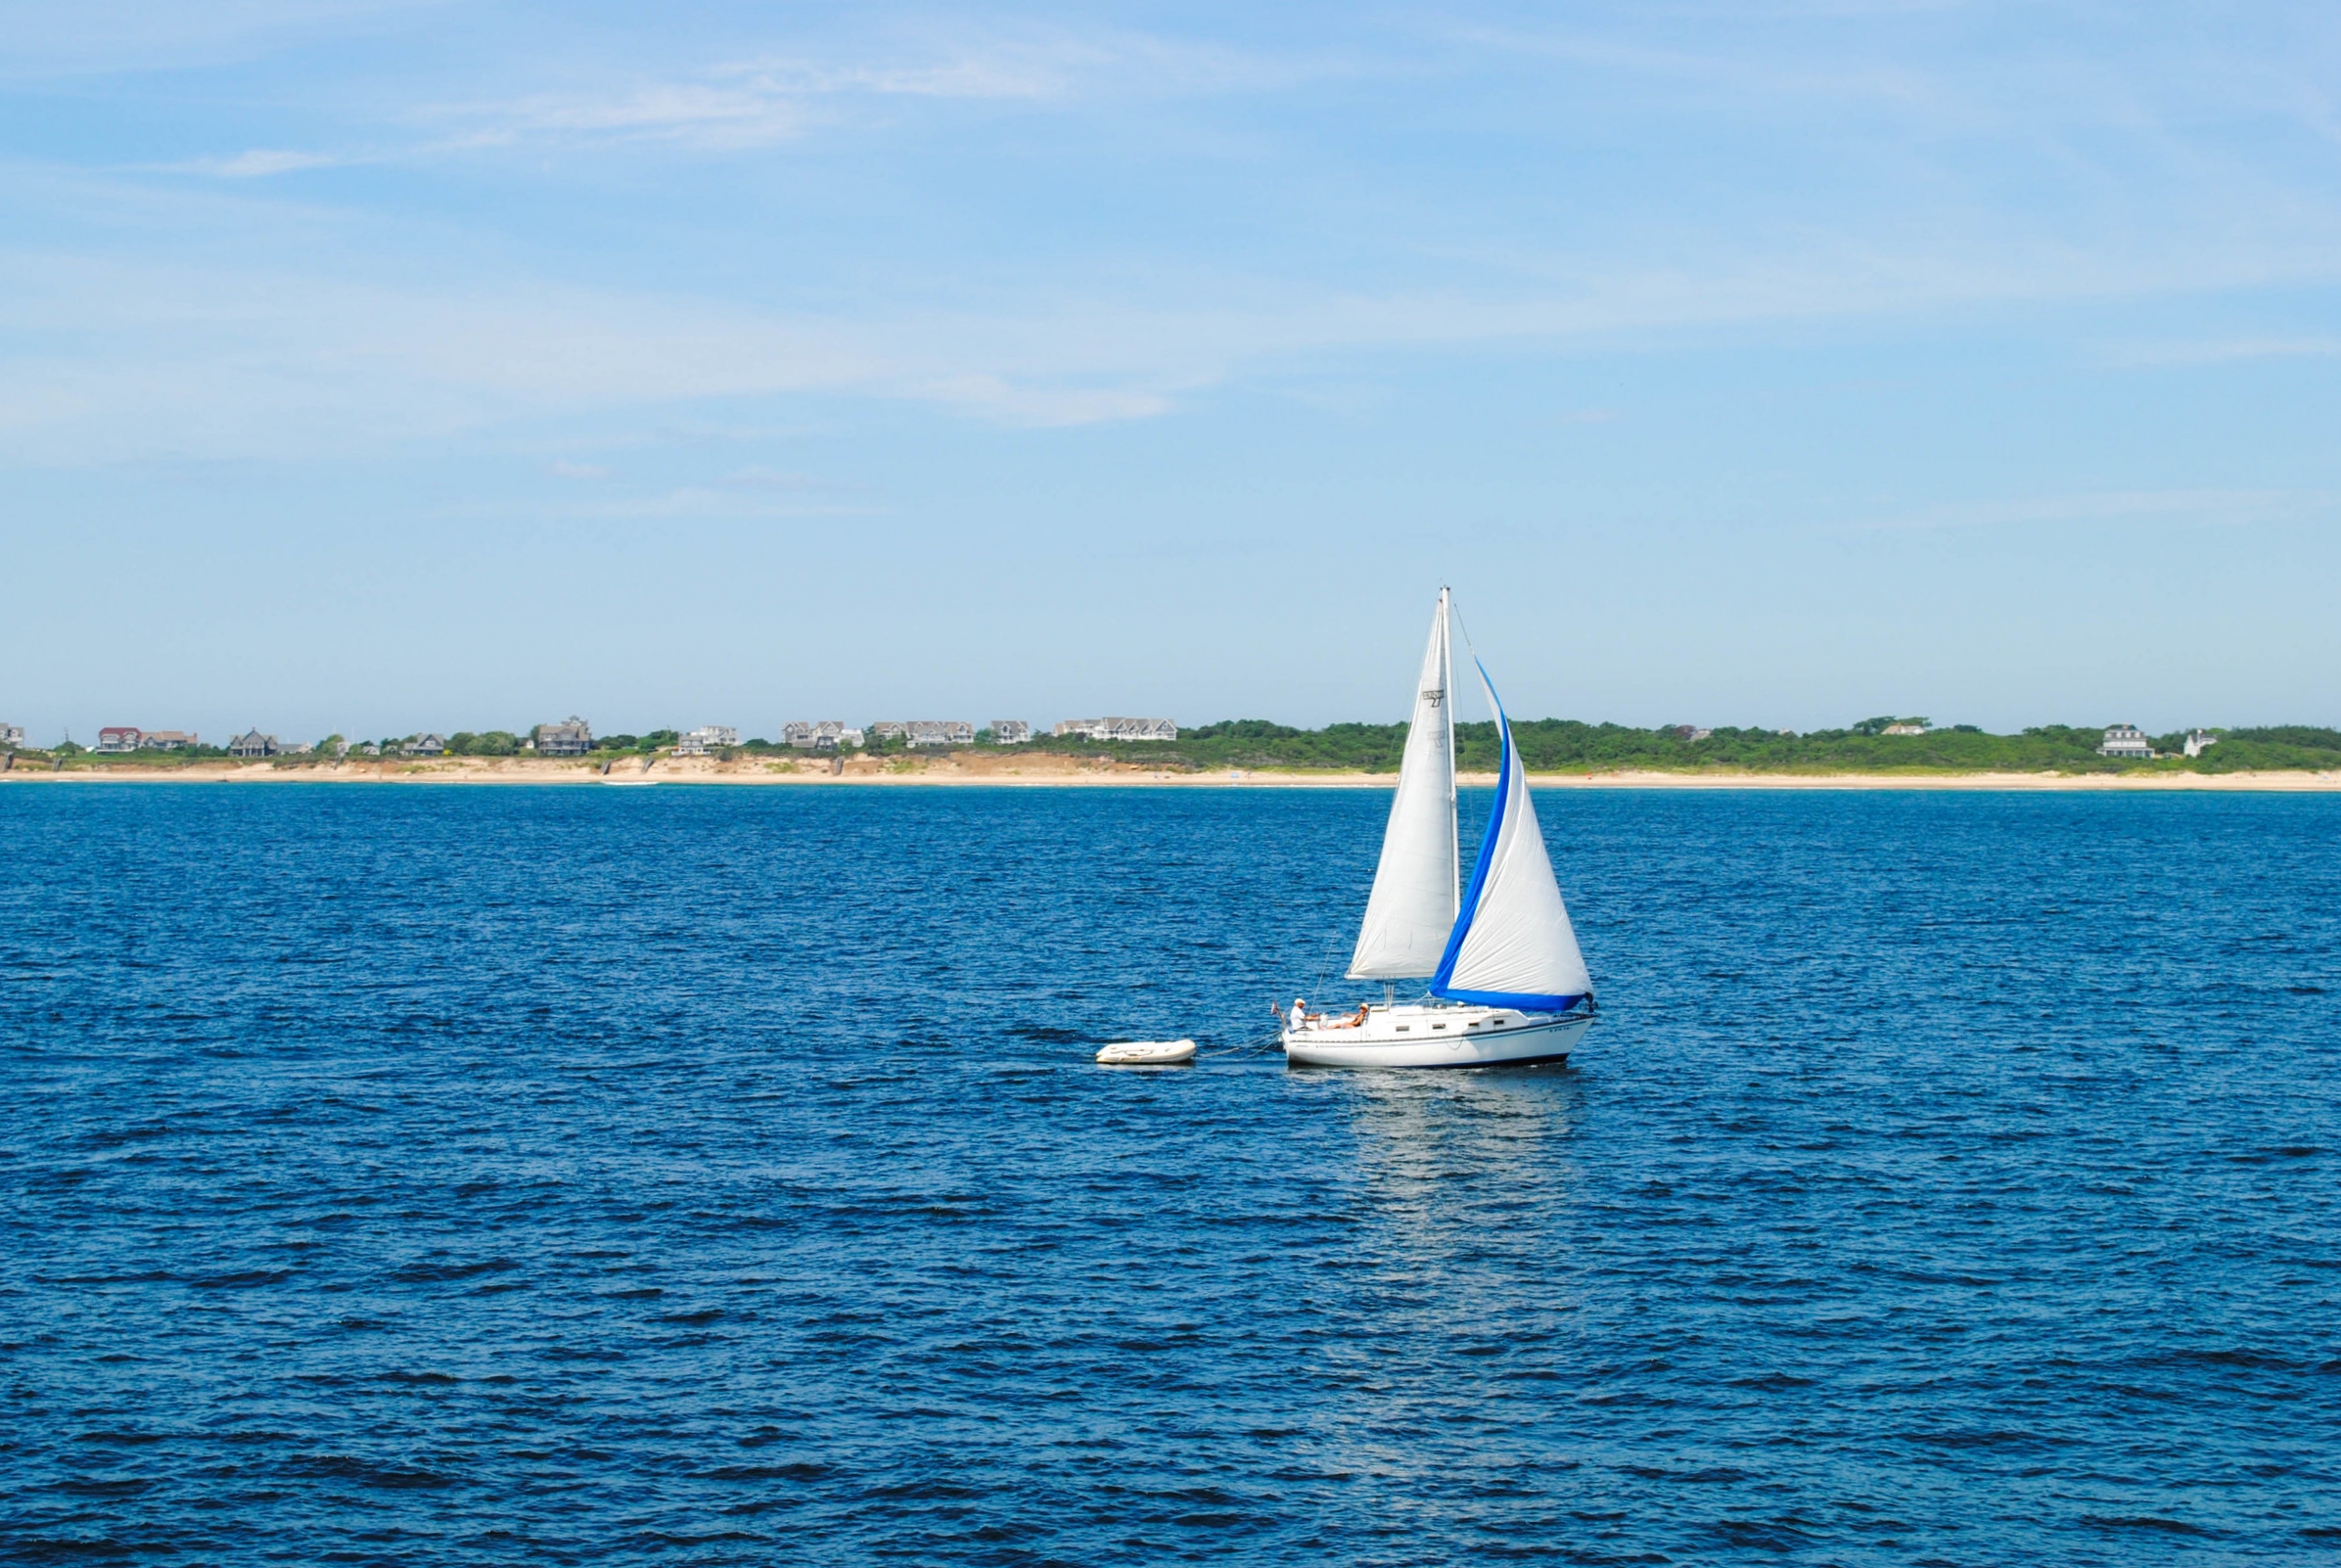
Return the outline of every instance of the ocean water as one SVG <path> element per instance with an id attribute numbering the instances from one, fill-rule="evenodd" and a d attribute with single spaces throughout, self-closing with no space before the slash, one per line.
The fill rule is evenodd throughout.
<path id="1" fill-rule="evenodd" d="M 1570 792 L 1538 802 L 1605 1009 L 1571 1067 L 1395 1076 L 1296 1072 L 1248 1049 L 1295 991 L 1333 1002 L 1388 799 L 1376 792 L 29 786 L 0 788 L 0 1558 L 25 1562 L 661 1563 L 2234 1563 L 2341 1557 L 2341 798 Z M 1175 1034 L 1206 1043 L 1194 1069 L 1117 1073 L 1088 1063 L 1098 1040 Z"/>

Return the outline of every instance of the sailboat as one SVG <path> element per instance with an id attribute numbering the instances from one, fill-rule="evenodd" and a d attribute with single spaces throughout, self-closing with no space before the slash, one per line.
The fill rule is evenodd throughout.
<path id="1" fill-rule="evenodd" d="M 1386 983 L 1384 999 L 1344 1015 L 1313 1015 L 1296 1006 L 1281 1033 L 1289 1064 L 1326 1067 L 1467 1067 L 1564 1060 L 1593 1022 L 1592 986 L 1553 872 L 1506 715 L 1484 667 L 1473 659 L 1500 732 L 1501 756 L 1495 798 L 1468 889 L 1461 886 L 1451 695 L 1450 596 L 1441 589 L 1377 871 L 1347 977 Z M 1417 1000 L 1395 1000 L 1396 981 L 1429 979 L 1428 993 Z"/>

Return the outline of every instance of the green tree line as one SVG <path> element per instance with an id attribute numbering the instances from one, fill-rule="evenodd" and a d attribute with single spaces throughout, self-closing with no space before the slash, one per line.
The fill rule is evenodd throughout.
<path id="1" fill-rule="evenodd" d="M 2216 773 L 2244 770 L 2341 768 L 2341 730 L 2305 725 L 2213 730 L 2219 741 L 2196 760 L 2182 757 L 2183 732 L 2154 737 L 2155 761 L 2098 757 L 2106 724 L 2034 726 L 2014 735 L 1994 735 L 1964 724 L 1908 736 L 1882 733 L 1894 720 L 1880 717 L 1843 728 L 1789 734 L 1767 728 L 1638 727 L 1562 719 L 1516 720 L 1512 728 L 1525 764 L 1533 773 L 1638 769 L 1795 772 L 1946 771 L 2105 772 L 2175 770 Z M 1337 724 L 1311 731 L 1259 719 L 1217 721 L 1184 732 L 1174 742 L 1101 742 L 1045 736 L 1021 749 L 1143 761 L 1173 767 L 1394 771 L 1402 758 L 1407 725 Z M 1493 771 L 1500 760 L 1500 742 L 1492 720 L 1456 725 L 1457 763 L 1468 771 Z"/>

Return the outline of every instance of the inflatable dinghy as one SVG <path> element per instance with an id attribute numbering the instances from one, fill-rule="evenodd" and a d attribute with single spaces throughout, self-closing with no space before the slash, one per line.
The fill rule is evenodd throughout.
<path id="1" fill-rule="evenodd" d="M 1195 1057 L 1197 1048 L 1193 1039 L 1163 1041 L 1123 1041 L 1111 1043 L 1098 1051 L 1095 1060 L 1102 1065 L 1171 1065 L 1189 1062 Z"/>

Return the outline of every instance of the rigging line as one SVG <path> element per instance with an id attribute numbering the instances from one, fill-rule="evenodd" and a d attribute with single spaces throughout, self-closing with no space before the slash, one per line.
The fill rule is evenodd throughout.
<path id="1" fill-rule="evenodd" d="M 1450 597 L 1448 609 L 1449 620 L 1460 628 L 1468 651 L 1481 676 L 1484 694 L 1492 705 L 1491 721 L 1501 719 L 1501 709 L 1495 698 L 1483 662 L 1479 658 L 1465 622 Z M 1451 734 L 1455 722 L 1456 703 L 1451 690 L 1455 678 L 1450 670 L 1449 721 Z M 1458 810 L 1457 822 L 1460 829 L 1460 815 Z M 1499 730 L 1499 759 L 1501 735 Z"/>
<path id="2" fill-rule="evenodd" d="M 1478 661 L 1476 647 L 1470 636 L 1467 625 L 1460 612 L 1455 606 L 1450 594 L 1448 606 L 1449 620 L 1461 627 L 1466 645 L 1476 664 Z"/>

